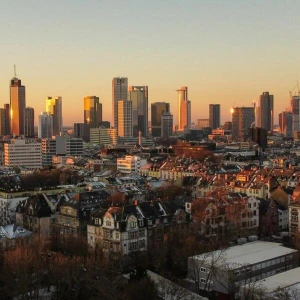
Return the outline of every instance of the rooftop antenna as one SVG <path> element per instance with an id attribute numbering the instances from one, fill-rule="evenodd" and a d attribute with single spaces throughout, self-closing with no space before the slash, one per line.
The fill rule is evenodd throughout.
<path id="1" fill-rule="evenodd" d="M 16 70 L 16 65 L 14 65 L 14 77 L 16 78 L 17 77 Z"/>

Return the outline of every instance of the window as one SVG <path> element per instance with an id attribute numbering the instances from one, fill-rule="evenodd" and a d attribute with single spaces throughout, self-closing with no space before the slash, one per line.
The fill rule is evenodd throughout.
<path id="1" fill-rule="evenodd" d="M 206 273 L 206 268 L 202 267 L 201 266 L 200 271 Z"/>
<path id="2" fill-rule="evenodd" d="M 111 226 L 111 221 L 107 220 L 106 222 L 106 226 Z"/>
<path id="3" fill-rule="evenodd" d="M 200 278 L 200 283 L 205 284 L 206 283 L 206 279 L 202 278 Z"/>

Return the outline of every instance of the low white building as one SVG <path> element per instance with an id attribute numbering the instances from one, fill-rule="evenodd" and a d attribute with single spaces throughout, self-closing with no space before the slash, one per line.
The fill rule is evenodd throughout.
<path id="1" fill-rule="evenodd" d="M 125 174 L 138 174 L 140 168 L 147 163 L 147 160 L 146 159 L 142 159 L 138 156 L 136 156 L 126 155 L 125 158 L 118 158 L 117 161 L 117 170 Z"/>
<path id="2" fill-rule="evenodd" d="M 22 166 L 28 169 L 34 169 L 42 167 L 42 150 L 41 143 L 27 139 L 13 139 L 8 143 L 4 143 L 4 162 L 5 166 L 9 167 L 18 166 Z"/>

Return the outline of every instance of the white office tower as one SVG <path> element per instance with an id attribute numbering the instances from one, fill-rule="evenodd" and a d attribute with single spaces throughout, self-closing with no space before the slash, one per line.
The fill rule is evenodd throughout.
<path id="1" fill-rule="evenodd" d="M 6 167 L 21 166 L 32 170 L 42 167 L 42 158 L 41 143 L 34 142 L 30 139 L 13 139 L 8 143 L 4 143 L 4 156 L 5 158 L 4 163 Z"/>
<path id="2" fill-rule="evenodd" d="M 42 112 L 38 117 L 38 138 L 42 138 L 40 139 L 47 138 L 51 138 L 53 135 L 53 117 L 45 112 Z"/>

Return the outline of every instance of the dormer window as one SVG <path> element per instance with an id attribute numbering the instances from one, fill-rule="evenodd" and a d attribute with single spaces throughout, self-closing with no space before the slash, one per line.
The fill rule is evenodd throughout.
<path id="1" fill-rule="evenodd" d="M 112 226 L 111 221 L 107 220 L 106 222 L 106 226 L 111 226 L 111 224 Z"/>

